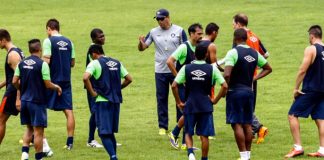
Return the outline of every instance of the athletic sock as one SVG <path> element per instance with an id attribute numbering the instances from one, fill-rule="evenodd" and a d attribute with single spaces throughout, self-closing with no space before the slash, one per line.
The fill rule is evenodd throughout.
<path id="1" fill-rule="evenodd" d="M 66 143 L 67 146 L 71 145 L 72 143 L 73 145 L 73 137 L 68 137 Z"/>
<path id="2" fill-rule="evenodd" d="M 117 149 L 116 151 L 117 147 L 117 142 L 114 134 L 112 134 L 111 137 L 111 141 L 112 141 L 115 152 L 116 155 L 117 153 Z"/>
<path id="3" fill-rule="evenodd" d="M 240 152 L 240 159 L 243 160 L 248 160 L 248 156 L 246 151 L 242 152 Z"/>
<path id="4" fill-rule="evenodd" d="M 320 146 L 318 152 L 322 154 L 324 154 L 324 147 Z"/>
<path id="5" fill-rule="evenodd" d="M 172 132 L 172 133 L 174 136 L 175 137 L 179 137 L 179 134 L 181 130 L 182 129 L 177 126 L 179 125 L 176 125 Z"/>
<path id="6" fill-rule="evenodd" d="M 92 112 L 89 120 L 89 132 L 88 143 L 91 143 L 92 140 L 94 140 L 94 136 L 96 128 L 95 114 L 93 113 Z"/>
<path id="7" fill-rule="evenodd" d="M 303 149 L 301 145 L 294 144 L 294 149 L 297 150 L 302 150 Z"/>
<path id="8" fill-rule="evenodd" d="M 22 148 L 22 152 L 30 153 L 29 152 L 29 147 L 27 146 L 23 146 Z"/>
<path id="9" fill-rule="evenodd" d="M 100 135 L 100 137 L 102 141 L 103 145 L 105 149 L 108 153 L 110 155 L 111 159 L 115 158 L 117 159 L 116 153 L 114 147 L 114 145 L 111 139 L 112 136 L 108 135 Z"/>
<path id="10" fill-rule="evenodd" d="M 250 158 L 251 156 L 251 151 L 247 151 L 247 152 L 248 159 L 252 159 Z"/>
<path id="11" fill-rule="evenodd" d="M 201 160 L 208 160 L 208 157 L 201 157 Z"/>
<path id="12" fill-rule="evenodd" d="M 37 160 L 41 160 L 43 157 L 43 152 L 37 152 L 39 153 L 35 153 L 35 159 Z"/>
<path id="13" fill-rule="evenodd" d="M 43 152 L 44 150 L 44 149 L 49 150 L 50 147 L 49 146 L 46 138 L 43 138 Z"/>
<path id="14" fill-rule="evenodd" d="M 188 156 L 192 153 L 194 154 L 193 148 L 188 148 L 187 150 Z"/>

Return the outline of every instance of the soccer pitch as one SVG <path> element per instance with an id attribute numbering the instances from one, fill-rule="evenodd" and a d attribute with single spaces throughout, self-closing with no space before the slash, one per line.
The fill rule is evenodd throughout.
<path id="1" fill-rule="evenodd" d="M 216 1 L 212 0 L 198 1 L 191 0 L 183 1 L 150 1 L 138 0 L 126 1 L 87 0 L 77 1 L 67 0 L 63 1 L 51 0 L 44 1 L 36 0 L 25 1 L 21 0 L 1 0 L 0 11 L 1 11 L 0 28 L 5 28 L 11 33 L 13 43 L 22 49 L 27 57 L 28 55 L 27 41 L 33 38 L 38 38 L 42 40 L 46 38 L 45 24 L 49 18 L 57 18 L 61 25 L 61 33 L 72 40 L 76 49 L 76 64 L 72 71 L 72 85 L 74 110 L 76 125 L 73 151 L 67 151 L 63 149 L 66 139 L 66 121 L 63 112 L 48 111 L 48 128 L 44 131 L 55 156 L 47 159 L 53 160 L 72 159 L 80 160 L 89 159 L 107 159 L 108 155 L 104 149 L 96 149 L 87 147 L 89 111 L 82 79 L 85 68 L 85 58 L 87 50 L 91 42 L 90 31 L 96 27 L 101 28 L 106 36 L 106 43 L 104 49 L 107 55 L 120 60 L 133 77 L 133 83 L 123 91 L 124 102 L 121 106 L 119 132 L 116 136 L 118 143 L 123 144 L 116 150 L 119 160 L 179 160 L 188 159 L 185 151 L 172 149 L 167 136 L 158 136 L 154 74 L 154 46 L 143 52 L 137 51 L 138 36 L 147 34 L 154 27 L 158 25 L 153 18 L 156 10 L 163 7 L 170 11 L 171 21 L 187 30 L 188 26 L 193 23 L 198 22 L 205 26 L 210 22 L 215 22 L 220 26 L 219 35 L 215 42 L 218 50 L 217 58 L 222 58 L 232 46 L 233 31 L 232 24 L 232 17 L 239 12 L 243 12 L 249 16 L 249 28 L 258 35 L 267 49 L 270 53 L 269 61 L 274 71 L 267 77 L 258 82 L 258 94 L 256 110 L 256 114 L 263 124 L 269 128 L 270 133 L 262 144 L 252 144 L 252 159 L 259 160 L 272 160 L 281 159 L 291 148 L 293 143 L 288 124 L 287 113 L 293 100 L 292 93 L 298 68 L 302 60 L 304 48 L 308 45 L 308 36 L 307 29 L 314 24 L 318 24 L 324 27 L 323 11 L 324 1 L 316 0 L 312 1 L 290 0 L 285 1 L 275 0 L 263 1 L 259 0 L 251 1 Z M 237 159 L 239 155 L 231 126 L 225 124 L 225 102 L 223 98 L 214 108 L 215 131 L 217 135 L 215 140 L 210 140 L 209 159 L 217 159 L 226 160 Z M 19 159 L 21 155 L 21 146 L 18 142 L 22 137 L 25 127 L 20 125 L 19 116 L 10 118 L 7 123 L 6 135 L 0 147 L 0 159 L 5 160 Z M 318 137 L 316 125 L 311 119 L 301 119 L 301 136 L 305 153 L 312 152 L 318 149 Z M 175 103 L 170 92 L 169 101 L 169 130 L 175 126 Z M 0 81 L 4 80 L 5 50 L 0 50 Z M 194 146 L 200 147 L 200 140 L 194 136 Z M 34 149 L 30 148 L 30 156 L 33 160 Z M 201 151 L 196 151 L 196 158 L 200 159 Z M 0 91 L 1 99 L 5 89 L 3 87 Z M 312 159 L 303 156 L 297 159 Z M 97 135 L 96 140 L 100 141 Z"/>

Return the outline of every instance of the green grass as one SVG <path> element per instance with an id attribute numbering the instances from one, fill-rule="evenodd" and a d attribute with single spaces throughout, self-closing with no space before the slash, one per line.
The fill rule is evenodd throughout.
<path id="1" fill-rule="evenodd" d="M 107 54 L 122 61 L 124 65 L 132 76 L 134 81 L 127 89 L 123 90 L 124 100 L 121 111 L 120 122 L 120 130 L 117 136 L 117 141 L 123 144 L 118 150 L 118 157 L 122 160 L 140 160 L 144 159 L 161 160 L 171 159 L 175 160 L 186 159 L 186 152 L 171 150 L 167 137 L 158 136 L 154 75 L 154 49 L 153 45 L 142 54 L 137 50 L 138 36 L 147 34 L 149 30 L 158 25 L 153 19 L 155 11 L 162 7 L 170 10 L 172 22 L 181 26 L 187 30 L 188 26 L 195 22 L 199 22 L 204 26 L 210 22 L 216 22 L 220 27 L 220 33 L 216 43 L 218 50 L 218 57 L 224 57 L 227 51 L 231 48 L 233 31 L 232 26 L 232 16 L 239 12 L 245 12 L 249 17 L 249 26 L 262 40 L 271 55 L 269 61 L 273 68 L 273 73 L 264 79 L 259 81 L 258 99 L 256 112 L 261 121 L 270 129 L 270 134 L 266 139 L 265 143 L 260 145 L 252 144 L 252 159 L 281 159 L 292 146 L 292 142 L 287 119 L 287 113 L 292 102 L 292 92 L 297 71 L 303 55 L 303 50 L 308 44 L 308 37 L 307 30 L 311 24 L 321 24 L 324 28 L 323 7 L 324 2 L 319 0 L 311 1 L 292 0 L 284 1 L 277 0 L 263 1 L 215 1 L 211 0 L 201 1 L 188 0 L 184 1 L 147 1 L 141 0 L 125 1 L 85 0 L 81 1 L 33 0 L 26 1 L 18 0 L 14 1 L 2 0 L 0 7 L 1 14 L 0 27 L 8 29 L 12 36 L 13 42 L 27 53 L 27 41 L 32 38 L 46 39 L 45 24 L 48 19 L 55 17 L 61 22 L 61 33 L 69 38 L 74 42 L 76 49 L 76 65 L 72 72 L 74 113 L 76 118 L 75 145 L 73 150 L 69 152 L 62 149 L 66 139 L 65 118 L 63 113 L 48 111 L 48 126 L 46 133 L 50 145 L 54 151 L 54 155 L 50 160 L 73 159 L 107 159 L 108 155 L 103 149 L 86 148 L 89 112 L 87 104 L 85 91 L 83 88 L 82 77 L 85 67 L 85 55 L 90 42 L 90 30 L 96 26 L 104 30 L 106 37 L 106 43 L 104 47 Z M 216 139 L 210 142 L 209 159 L 236 159 L 239 155 L 230 125 L 225 125 L 225 103 L 222 99 L 215 107 L 214 118 L 217 135 Z M 6 136 L 0 148 L 0 155 L 3 160 L 20 158 L 20 146 L 18 142 L 22 135 L 25 128 L 20 125 L 19 117 L 11 117 L 8 122 Z M 301 119 L 301 127 L 303 144 L 306 152 L 317 150 L 318 146 L 317 129 L 311 119 Z M 170 93 L 170 117 L 169 125 L 172 129 L 175 124 L 175 104 Z M 5 51 L 1 49 L 0 66 L 4 66 Z M 0 67 L 0 79 L 4 80 L 4 68 Z M 195 137 L 195 145 L 200 146 L 199 140 Z M 5 89 L 1 89 L 0 94 L 2 96 Z M 31 149 L 31 158 L 35 150 Z M 195 152 L 200 158 L 201 152 Z M 304 156 L 298 159 L 308 159 Z"/>

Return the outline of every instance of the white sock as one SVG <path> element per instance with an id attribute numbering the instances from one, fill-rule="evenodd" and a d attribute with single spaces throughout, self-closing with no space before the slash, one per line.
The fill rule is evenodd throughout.
<path id="1" fill-rule="evenodd" d="M 251 156 L 251 151 L 247 151 L 248 159 L 252 159 L 250 158 Z"/>
<path id="2" fill-rule="evenodd" d="M 324 154 L 324 147 L 320 146 L 318 152 L 322 154 Z"/>
<path id="3" fill-rule="evenodd" d="M 44 138 L 43 141 L 43 151 L 47 151 L 51 148 L 49 146 L 46 138 Z"/>
<path id="4" fill-rule="evenodd" d="M 242 152 L 240 152 L 240 159 L 243 160 L 248 160 L 248 156 L 246 151 Z"/>
<path id="5" fill-rule="evenodd" d="M 294 144 L 294 149 L 299 151 L 303 149 L 301 145 Z"/>

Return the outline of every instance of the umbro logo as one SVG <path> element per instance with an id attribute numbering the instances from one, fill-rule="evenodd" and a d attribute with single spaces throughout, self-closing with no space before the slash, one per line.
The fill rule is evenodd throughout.
<path id="1" fill-rule="evenodd" d="M 59 48 L 59 50 L 67 50 L 66 45 L 67 47 L 68 43 L 63 41 L 59 41 L 58 43 L 57 41 L 57 45 L 61 46 Z"/>
<path id="2" fill-rule="evenodd" d="M 322 56 L 322 60 L 324 60 L 324 51 L 321 52 Z"/>
<path id="3" fill-rule="evenodd" d="M 27 60 L 22 61 L 27 65 L 22 66 L 24 67 L 22 68 L 29 69 L 33 69 L 33 68 L 32 64 L 33 66 L 36 62 L 31 59 Z"/>
<path id="4" fill-rule="evenodd" d="M 109 61 L 105 64 L 109 67 L 109 70 L 116 70 L 118 69 L 114 67 L 118 64 L 117 63 L 113 61 Z"/>
<path id="5" fill-rule="evenodd" d="M 251 40 L 249 41 L 256 42 L 257 42 L 258 39 L 255 37 L 253 36 L 249 38 Z"/>
<path id="6" fill-rule="evenodd" d="M 204 80 L 206 79 L 201 77 L 206 75 L 206 73 L 200 70 L 195 70 L 190 73 L 196 77 L 192 77 L 192 80 Z"/>
<path id="7" fill-rule="evenodd" d="M 250 63 L 256 60 L 254 59 L 256 58 L 251 57 L 253 56 L 247 55 L 249 56 L 245 56 L 244 59 Z"/>
<path id="8" fill-rule="evenodd" d="M 68 45 L 69 44 L 63 41 L 60 41 L 56 44 L 58 45 L 64 48 L 64 47 Z"/>
<path id="9" fill-rule="evenodd" d="M 35 64 L 36 62 L 31 59 L 27 60 L 24 60 L 24 63 L 30 66 L 31 65 Z"/>

